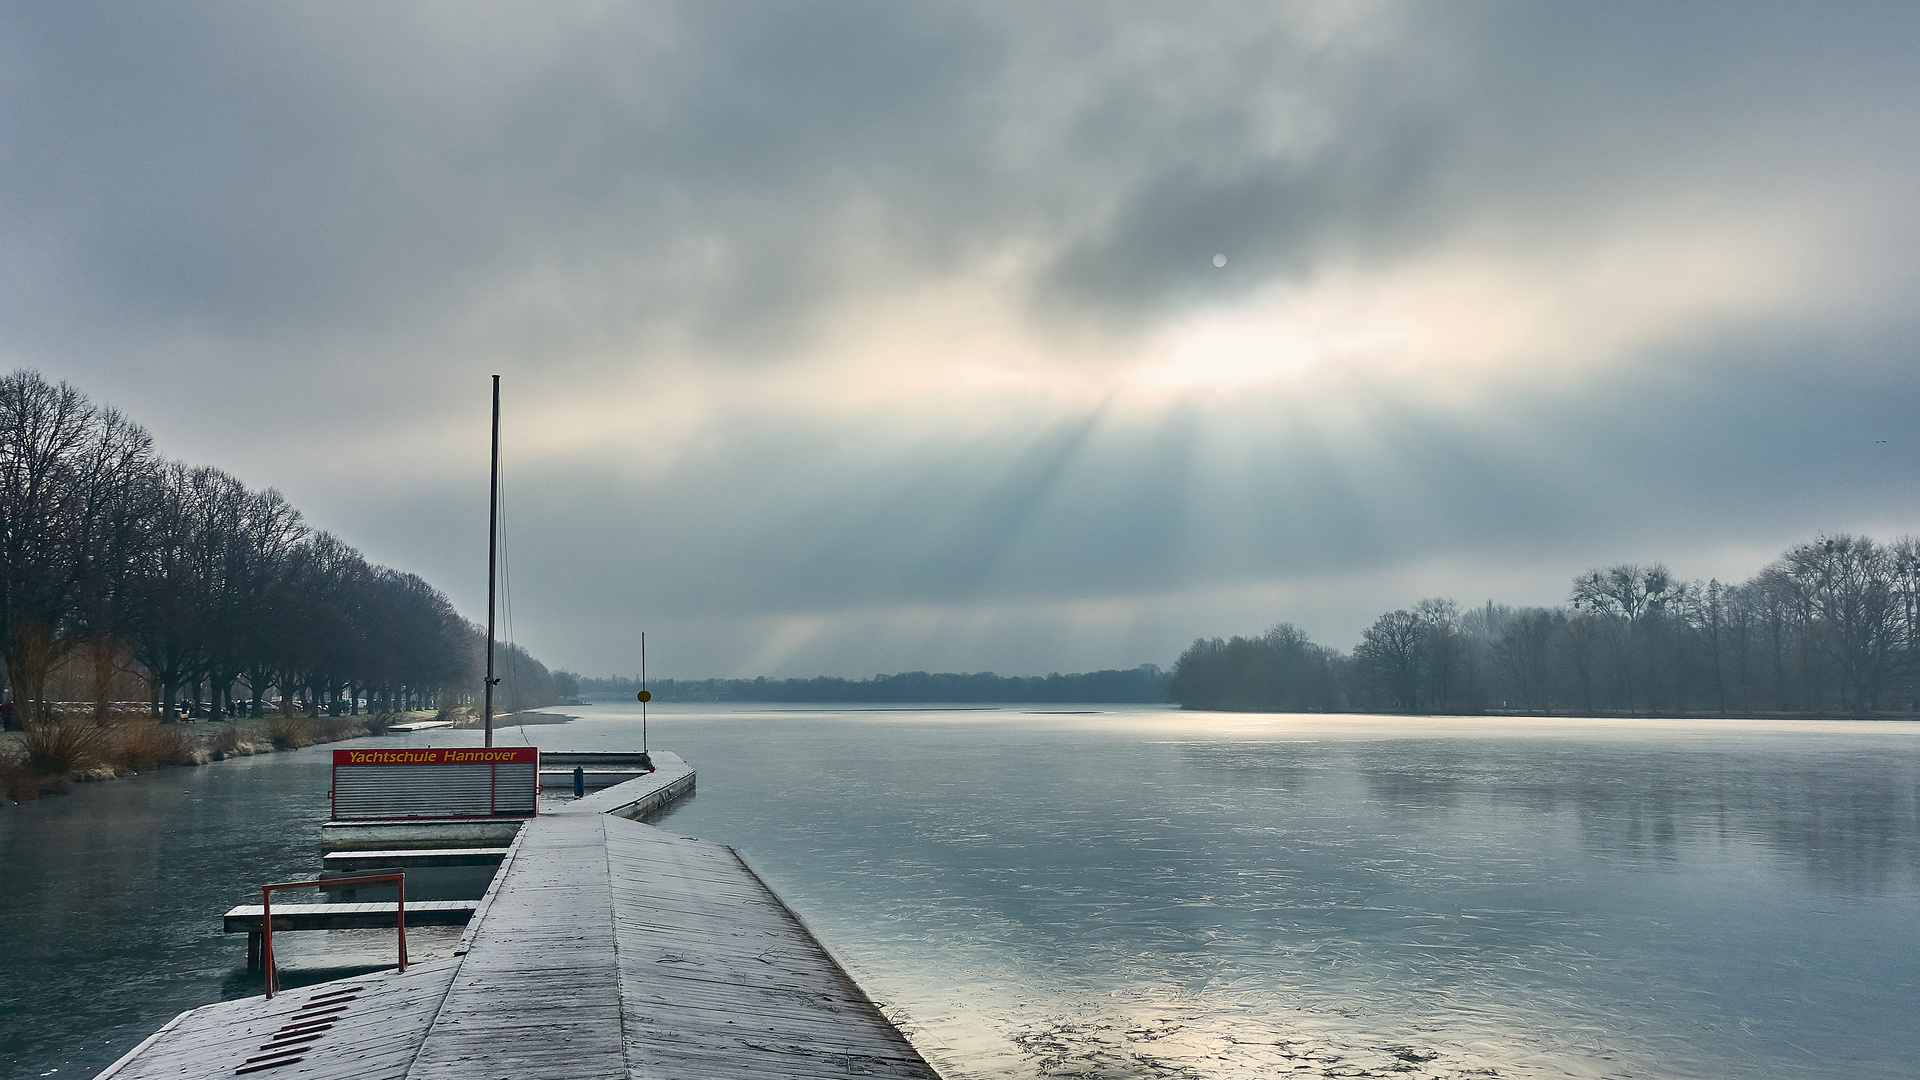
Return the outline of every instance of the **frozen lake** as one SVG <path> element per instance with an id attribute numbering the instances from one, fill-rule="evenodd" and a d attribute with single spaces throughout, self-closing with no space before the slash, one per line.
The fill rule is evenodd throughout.
<path id="1" fill-rule="evenodd" d="M 1591 1076 L 1596 1077 L 1911 1077 L 1920 1042 L 1920 725 L 1809 722 L 1546 720 L 1199 714 L 1135 707 L 934 709 L 670 706 L 653 709 L 653 744 L 682 753 L 700 772 L 699 796 L 664 820 L 669 830 L 736 845 L 949 1077 Z M 88 1075 L 181 1008 L 250 991 L 239 942 L 219 936 L 217 914 L 261 882 L 315 872 L 328 747 L 84 787 L 75 796 L 0 811 L 0 907 L 11 956 L 0 977 L 0 1062 L 8 1075 Z M 624 748 L 638 742 L 638 713 L 596 704 L 571 725 L 502 729 L 496 741 L 558 749 Z M 390 744 L 469 741 L 425 731 Z"/>

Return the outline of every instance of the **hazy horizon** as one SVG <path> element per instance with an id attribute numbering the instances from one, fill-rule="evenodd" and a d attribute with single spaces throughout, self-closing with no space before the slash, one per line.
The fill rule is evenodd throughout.
<path id="1" fill-rule="evenodd" d="M 514 638 L 547 663 L 597 676 L 636 671 L 642 629 L 654 673 L 679 678 L 989 670 L 1012 676 L 1168 664 L 1193 638 L 1257 633 L 1282 620 L 1343 649 L 1380 613 L 1427 597 L 1555 605 L 1588 567 L 1660 560 L 1681 577 L 1740 580 L 1817 533 L 1920 533 L 1915 305 L 1920 12 L 1909 5 L 1543 8 L 1511 4 L 789 6 L 551 4 L 0 6 L 0 363 L 63 379 L 151 428 L 165 453 L 271 487 L 375 561 L 420 574 L 485 619 L 488 374 L 501 372 Z"/>

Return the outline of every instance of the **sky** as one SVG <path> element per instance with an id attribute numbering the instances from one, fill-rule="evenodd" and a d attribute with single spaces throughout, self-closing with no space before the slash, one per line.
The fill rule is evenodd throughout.
<path id="1" fill-rule="evenodd" d="M 273 488 L 374 561 L 419 573 L 485 619 L 489 375 L 499 374 L 513 637 L 549 664 L 593 674 L 637 671 L 642 630 L 656 676 L 861 675 L 914 669 L 1029 674 L 1170 663 L 1194 637 L 1257 633 L 1282 620 L 1343 649 L 1380 613 L 1426 597 L 1552 605 L 1588 567 L 1660 560 L 1685 578 L 1745 579 L 1790 544 L 1828 532 L 1919 533 L 1920 5 L 1890 4 L 1181 3 L 46 3 L 0 0 L 0 367 L 31 367 L 134 415 L 170 455 Z"/>

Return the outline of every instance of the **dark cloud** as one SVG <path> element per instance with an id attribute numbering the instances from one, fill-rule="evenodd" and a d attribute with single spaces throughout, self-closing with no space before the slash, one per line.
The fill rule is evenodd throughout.
<path id="1" fill-rule="evenodd" d="M 4 5 L 0 17 L 0 358 L 70 378 L 152 424 L 168 448 L 276 485 L 378 558 L 426 571 L 472 609 L 476 483 L 446 477 L 483 453 L 484 372 L 503 369 L 533 421 L 519 478 L 524 607 L 554 660 L 592 668 L 613 662 L 605 641 L 645 610 L 703 642 L 683 659 L 702 675 L 758 658 L 767 620 L 815 620 L 815 638 L 787 659 L 858 674 L 879 654 L 909 666 L 1163 662 L 1191 634 L 1259 629 L 1230 623 L 1289 589 L 1454 566 L 1422 593 L 1518 574 L 1549 583 L 1607 556 L 1667 558 L 1793 538 L 1820 527 L 1907 527 L 1914 448 L 1856 438 L 1899 423 L 1915 401 L 1906 301 L 1914 282 L 1915 8 L 1446 5 L 1442 6 L 722 4 Z M 986 358 L 1044 380 L 1137 363 L 1142 343 L 1187 318 L 1432 261 L 1502 260 L 1549 292 L 1601 262 L 1628 235 L 1652 294 L 1698 277 L 1645 236 L 1697 227 L 1787 249 L 1791 285 L 1658 320 L 1633 311 L 1580 312 L 1569 338 L 1640 320 L 1652 327 L 1577 363 L 1554 341 L 1456 373 L 1355 368 L 1349 376 L 1177 397 L 1147 418 L 1094 391 L 965 417 L 939 388 L 852 404 L 877 373 L 935 363 L 941 330 L 856 361 L 847 325 L 881 321 L 920 292 L 995 283 L 1007 328 L 1041 354 Z M 1060 626 L 1036 610 L 1133 611 L 1140 622 L 1046 652 Z M 561 447 L 569 401 L 586 421 L 650 391 L 631 429 Z M 996 629 L 888 638 L 891 612 Z M 1357 594 L 1349 608 L 1323 602 L 1325 636 L 1350 636 L 1379 597 Z M 804 387 L 769 409 L 767 386 Z"/>

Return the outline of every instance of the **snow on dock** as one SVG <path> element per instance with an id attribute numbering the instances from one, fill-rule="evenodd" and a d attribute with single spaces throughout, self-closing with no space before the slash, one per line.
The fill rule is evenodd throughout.
<path id="1" fill-rule="evenodd" d="M 935 1073 L 832 959 L 802 923 L 729 847 L 674 835 L 639 821 L 691 789 L 694 775 L 678 758 L 661 753 L 657 772 L 532 818 L 519 830 L 454 959 L 218 1005 L 184 1013 L 101 1075 L 104 1080 L 182 1080 L 243 1075 L 365 1080 L 583 1080 L 587 1078 L 738 1078 L 897 1077 L 938 1080 Z"/>

